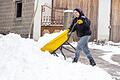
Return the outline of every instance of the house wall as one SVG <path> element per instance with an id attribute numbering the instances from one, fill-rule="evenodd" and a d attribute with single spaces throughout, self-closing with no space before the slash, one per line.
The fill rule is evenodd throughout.
<path id="1" fill-rule="evenodd" d="M 120 42 L 120 35 L 119 37 L 120 33 L 120 0 L 112 0 L 111 13 L 111 19 L 110 23 L 111 21 L 110 35 L 110 40 L 116 42 Z"/>
<path id="2" fill-rule="evenodd" d="M 15 0 L 0 0 L 0 33 L 5 34 L 9 33 L 10 32 L 21 34 L 21 36 L 25 37 L 29 37 L 28 36 L 30 29 L 30 25 L 33 17 L 34 7 L 34 0 L 22 0 L 22 17 L 18 19 L 17 17 L 16 19 L 16 7 Z"/>
<path id="3" fill-rule="evenodd" d="M 1 33 L 5 34 L 10 32 L 10 30 L 13 25 L 14 13 L 14 9 L 13 4 L 14 6 L 13 1 L 7 0 L 0 0 L 0 33 Z"/>

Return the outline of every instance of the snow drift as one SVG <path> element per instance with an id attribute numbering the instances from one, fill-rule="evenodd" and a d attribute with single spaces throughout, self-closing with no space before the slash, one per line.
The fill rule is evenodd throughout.
<path id="1" fill-rule="evenodd" d="M 38 46 L 43 45 L 42 42 L 45 39 L 49 39 L 46 37 L 47 38 L 41 37 L 40 44 L 39 42 L 36 42 L 31 39 L 29 39 L 21 38 L 19 35 L 11 33 L 12 34 L 9 34 L 0 38 L 0 80 L 112 80 L 111 76 L 108 73 L 101 69 L 97 67 L 93 67 L 89 65 L 85 65 L 80 63 L 81 62 L 75 63 L 71 63 L 70 59 L 66 61 L 52 55 L 48 52 L 44 52 L 40 51 L 40 47 Z M 49 38 L 49 35 L 48 36 Z"/>

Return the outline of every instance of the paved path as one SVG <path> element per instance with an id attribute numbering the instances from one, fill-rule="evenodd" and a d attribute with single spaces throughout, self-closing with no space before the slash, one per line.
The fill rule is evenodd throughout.
<path id="1" fill-rule="evenodd" d="M 99 57 L 105 55 L 101 53 L 108 53 L 106 52 L 101 50 L 95 49 L 91 49 L 91 52 L 94 54 L 92 54 L 97 64 L 96 66 L 97 66 L 103 69 L 109 73 L 111 76 L 112 74 L 112 77 L 116 80 L 120 80 L 120 66 L 115 65 L 110 63 L 106 61 Z M 82 54 L 81 54 L 80 58 L 80 62 L 86 64 L 90 65 L 89 64 L 88 59 Z M 65 50 L 64 49 L 64 53 L 66 57 L 70 57 L 73 58 L 74 57 L 74 53 L 69 52 Z M 112 58 L 112 60 L 118 62 L 120 65 L 120 55 L 113 55 Z"/>

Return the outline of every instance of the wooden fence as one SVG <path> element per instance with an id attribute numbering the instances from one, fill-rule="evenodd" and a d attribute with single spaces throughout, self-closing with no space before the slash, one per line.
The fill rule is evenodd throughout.
<path id="1" fill-rule="evenodd" d="M 98 0 L 53 0 L 52 13 L 51 18 L 52 20 L 50 21 L 55 20 L 63 20 L 63 15 L 64 17 L 63 11 L 67 9 L 81 8 L 85 14 L 85 15 L 89 17 L 92 23 L 91 27 L 92 33 L 92 40 L 97 39 L 97 33 L 98 19 Z"/>
<path id="2" fill-rule="evenodd" d="M 120 0 L 112 0 L 111 13 L 111 21 L 110 34 L 110 40 L 116 42 L 120 42 Z"/>

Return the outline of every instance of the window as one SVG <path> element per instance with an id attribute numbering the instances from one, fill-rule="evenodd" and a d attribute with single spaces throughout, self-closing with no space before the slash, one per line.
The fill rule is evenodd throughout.
<path id="1" fill-rule="evenodd" d="M 18 18 L 22 17 L 22 1 L 16 1 L 16 18 Z"/>

